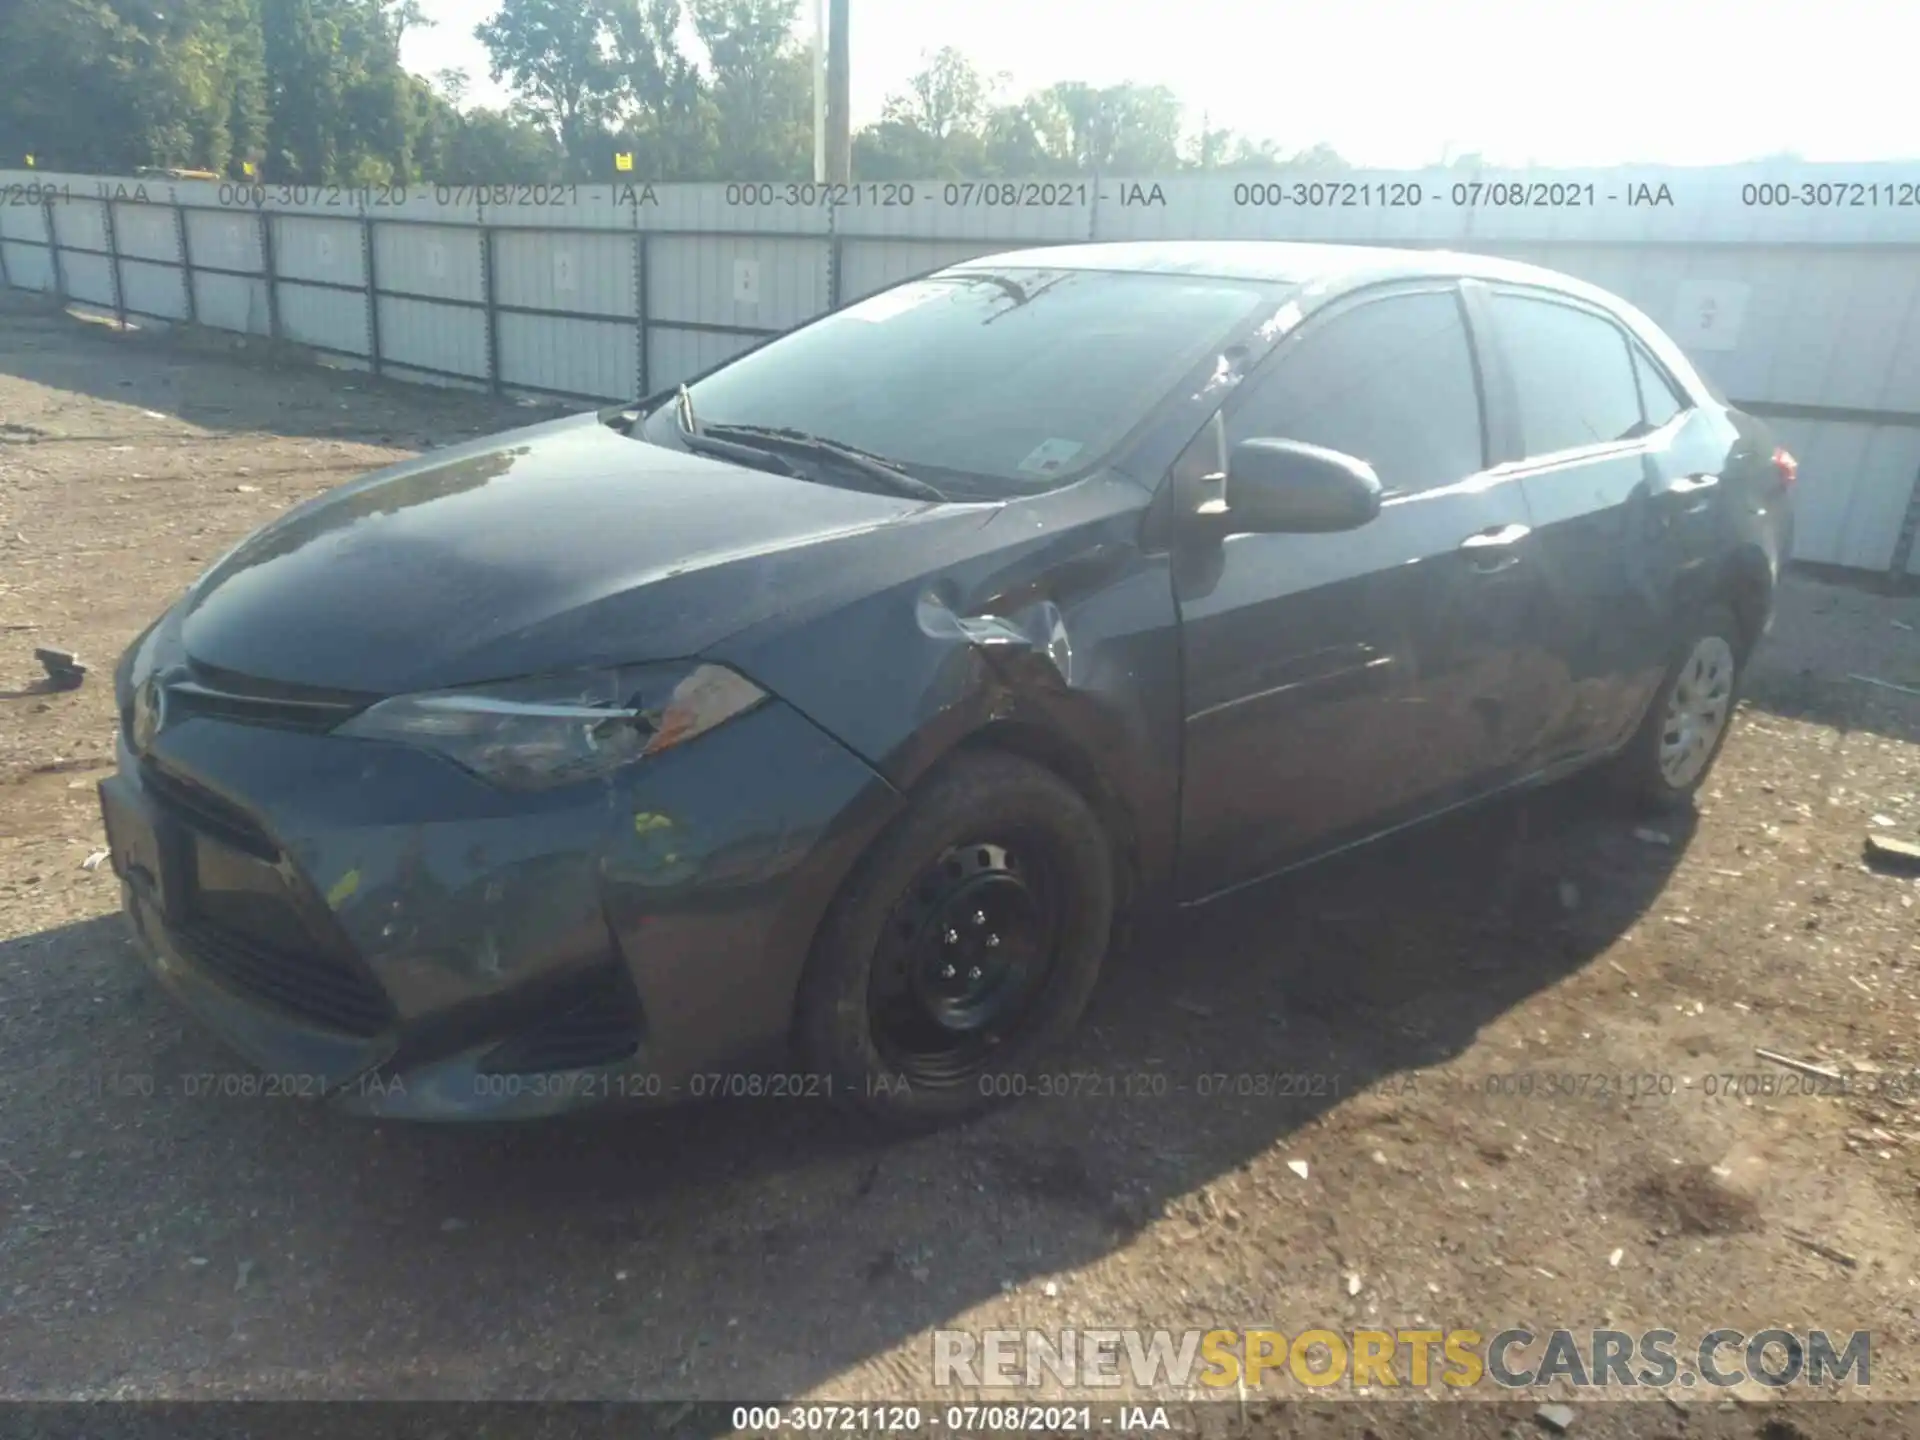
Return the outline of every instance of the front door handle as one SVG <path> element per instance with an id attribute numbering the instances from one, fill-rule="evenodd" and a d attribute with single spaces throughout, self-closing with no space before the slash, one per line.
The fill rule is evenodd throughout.
<path id="1" fill-rule="evenodd" d="M 1493 575 L 1517 566 L 1522 557 L 1517 544 L 1531 533 L 1530 526 L 1513 523 L 1498 527 L 1492 527 L 1469 536 L 1460 543 L 1459 549 L 1468 555 L 1471 570 L 1478 575 Z"/>

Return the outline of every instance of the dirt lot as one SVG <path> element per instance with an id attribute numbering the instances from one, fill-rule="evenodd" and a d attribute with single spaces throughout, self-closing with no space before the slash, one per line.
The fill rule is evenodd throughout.
<path id="1" fill-rule="evenodd" d="M 1920 684 L 1920 603 L 1795 577 L 1698 821 L 1649 836 L 1579 786 L 1499 808 L 1270 887 L 1116 964 L 1063 1071 L 1107 1079 L 929 1139 L 883 1145 L 813 1107 L 737 1104 L 652 1116 L 618 1112 L 529 1128 L 424 1129 L 353 1121 L 301 1102 L 186 1094 L 239 1067 L 142 977 L 123 934 L 92 787 L 111 755 L 110 663 L 141 626 L 229 545 L 283 507 L 388 459 L 543 414 L 530 408 L 113 334 L 13 301 L 0 302 L 0 1395 L 19 1397 L 932 1397 L 929 1331 L 939 1327 L 1461 1326 L 1871 1329 L 1874 1397 L 1920 1397 L 1920 1097 L 1889 1093 L 1882 1077 L 1920 1070 L 1920 881 L 1870 871 L 1860 854 L 1869 827 L 1920 833 L 1920 699 L 1848 680 L 1854 672 Z M 1869 1432 L 1865 1408 L 1784 1422 L 1701 1398 L 1584 1415 L 1574 1433 L 1756 1434 Z M 1805 1079 L 1755 1056 L 1756 1046 L 1856 1075 L 1851 1095 L 1727 1094 Z M 39 686 L 35 644 L 71 646 L 96 668 L 77 692 Z M 1325 1097 L 1262 1096 L 1259 1075 L 1323 1074 Z"/>

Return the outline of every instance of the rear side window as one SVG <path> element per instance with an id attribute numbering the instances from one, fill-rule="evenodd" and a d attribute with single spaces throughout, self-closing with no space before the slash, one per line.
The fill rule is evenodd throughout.
<path id="1" fill-rule="evenodd" d="M 1648 429 L 1655 430 L 1665 425 L 1684 409 L 1689 408 L 1689 402 L 1678 393 L 1670 380 L 1640 346 L 1632 346 L 1632 359 L 1638 384 L 1644 418 Z"/>
<path id="2" fill-rule="evenodd" d="M 1492 311 L 1516 387 L 1525 452 L 1530 457 L 1632 438 L 1644 431 L 1639 385 L 1627 339 L 1616 325 L 1590 312 L 1550 301 L 1497 292 L 1491 298 Z"/>
<path id="3" fill-rule="evenodd" d="M 1250 438 L 1287 439 L 1326 447 L 1368 461 L 1388 492 L 1411 493 L 1452 483 L 1485 468 L 1477 380 L 1458 298 L 1449 291 L 1401 295 L 1372 301 L 1302 333 L 1226 418 L 1228 446 Z"/>

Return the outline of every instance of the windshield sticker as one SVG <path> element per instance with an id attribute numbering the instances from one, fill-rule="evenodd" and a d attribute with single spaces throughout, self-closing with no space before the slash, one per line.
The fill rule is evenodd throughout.
<path id="1" fill-rule="evenodd" d="M 928 284 L 915 284 L 888 291 L 859 302 L 842 312 L 844 317 L 869 323 L 879 323 L 928 303 L 947 292 L 944 287 Z"/>
<path id="2" fill-rule="evenodd" d="M 1017 468 L 1023 473 L 1036 474 L 1049 474 L 1063 469 L 1071 458 L 1083 449 L 1082 443 L 1065 439 L 1051 438 L 1042 442 L 1020 462 Z"/>

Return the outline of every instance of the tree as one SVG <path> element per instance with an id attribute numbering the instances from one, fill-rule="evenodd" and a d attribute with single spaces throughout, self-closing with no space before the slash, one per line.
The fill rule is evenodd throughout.
<path id="1" fill-rule="evenodd" d="M 535 183 L 547 181 L 564 172 L 564 159 L 556 139 L 546 125 L 502 110 L 479 108 L 461 117 L 462 123 L 452 142 L 444 173 L 436 172 L 433 178 L 453 183 Z"/>
<path id="2" fill-rule="evenodd" d="M 979 133 L 986 119 L 992 90 L 1007 80 L 1003 72 L 990 80 L 982 76 L 969 59 L 950 45 L 927 58 L 926 66 L 908 80 L 908 94 L 889 97 L 883 111 L 883 122 L 910 126 L 940 142 L 960 132 Z"/>
<path id="3" fill-rule="evenodd" d="M 250 18 L 246 0 L 184 0 L 161 8 L 120 0 L 19 0 L 0 11 L 0 142 L 12 154 L 34 153 L 44 166 L 121 172 L 144 165 L 223 164 L 238 142 L 256 142 L 260 115 L 257 55 L 249 50 Z"/>
<path id="4" fill-rule="evenodd" d="M 709 161 L 708 178 L 753 180 L 809 177 L 811 173 L 812 76 L 810 62 L 793 37 L 799 0 L 690 0 L 691 18 L 707 57 L 716 114 L 718 151 Z"/>
<path id="5" fill-rule="evenodd" d="M 680 49 L 677 32 L 684 14 L 681 0 L 636 0 L 615 10 L 614 37 L 623 104 L 629 109 L 615 147 L 634 154 L 636 168 L 647 176 L 668 179 L 698 179 L 706 172 L 716 141 L 717 107 L 697 66 Z"/>
<path id="6" fill-rule="evenodd" d="M 235 172 L 248 160 L 262 178 L 303 183 L 438 180 L 481 183 L 607 176 L 614 148 L 634 153 L 634 170 L 647 179 L 801 179 L 811 174 L 811 67 L 794 34 L 798 0 L 506 0 L 475 32 L 487 47 L 490 73 L 515 95 L 508 108 L 463 112 L 470 91 L 464 72 L 444 71 L 427 81 L 399 65 L 400 40 L 425 20 L 417 0 L 0 0 L 0 156 L 34 153 L 42 168 L 123 174 L 139 166 L 185 166 Z M 1004 102 L 1005 75 L 986 76 L 956 47 L 923 54 L 921 68 L 854 139 L 857 176 L 869 179 L 1015 178 L 1200 169 L 1346 168 L 1325 145 L 1285 156 L 1275 143 L 1202 124 L 1183 145 L 1181 104 L 1164 86 L 1062 84 Z M 690 25 L 698 51 L 681 39 Z"/>
<path id="7" fill-rule="evenodd" d="M 907 92 L 888 97 L 881 120 L 854 135 L 855 173 L 865 179 L 961 178 L 993 173 L 985 131 L 991 114 L 991 92 L 1005 83 L 1006 76 L 983 77 L 964 55 L 950 46 L 927 58 L 926 67 L 909 79 Z"/>
<path id="8" fill-rule="evenodd" d="M 1326 143 L 1317 143 L 1307 149 L 1289 156 L 1285 163 L 1290 168 L 1334 172 L 1350 170 L 1352 166 Z"/>
<path id="9" fill-rule="evenodd" d="M 430 83 L 454 110 L 460 110 L 464 105 L 472 81 L 464 68 L 450 67 L 437 71 Z"/>
<path id="10" fill-rule="evenodd" d="M 389 7 L 379 0 L 261 0 L 261 14 L 268 110 L 266 175 L 301 182 L 377 183 L 408 178 L 413 172 L 411 122 L 417 119 L 417 81 L 399 66 L 399 38 L 411 12 L 406 4 Z"/>
<path id="11" fill-rule="evenodd" d="M 1086 170 L 1143 174 L 1176 170 L 1180 165 L 1179 143 L 1182 106 L 1166 87 L 1125 84 L 1098 88 L 1081 82 L 1061 82 L 1043 90 L 1016 107 L 995 111 L 989 122 L 989 150 L 1004 173 L 1042 174 Z"/>
<path id="12" fill-rule="evenodd" d="M 997 176 L 1044 177 L 1075 173 L 1076 168 L 1069 121 L 1059 105 L 1043 94 L 991 109 L 984 125 L 982 139 L 986 173 Z"/>
<path id="13" fill-rule="evenodd" d="M 615 29 L 605 0 L 504 0 L 499 11 L 474 31 L 489 52 L 491 78 L 512 83 L 528 113 L 548 127 L 564 152 L 566 172 L 576 178 L 588 178 L 598 152 L 606 148 L 606 122 L 615 116 L 620 77 L 614 58 Z"/>

